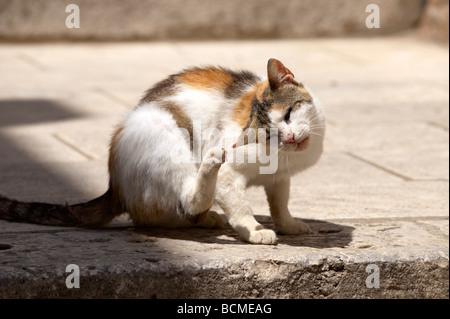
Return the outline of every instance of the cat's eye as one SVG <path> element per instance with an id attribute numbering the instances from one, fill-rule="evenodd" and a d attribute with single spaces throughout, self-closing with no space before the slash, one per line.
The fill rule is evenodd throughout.
<path id="1" fill-rule="evenodd" d="M 284 121 L 287 122 L 291 121 L 290 120 L 290 116 L 292 111 L 292 107 L 290 107 L 284 117 Z"/>

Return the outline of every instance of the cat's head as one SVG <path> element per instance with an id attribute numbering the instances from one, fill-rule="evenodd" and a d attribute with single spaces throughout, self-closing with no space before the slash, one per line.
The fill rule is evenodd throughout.
<path id="1" fill-rule="evenodd" d="M 308 149 L 312 143 L 322 142 L 324 134 L 325 125 L 322 113 L 315 99 L 310 92 L 303 84 L 296 80 L 292 72 L 287 68 L 278 60 L 274 59 L 269 59 L 267 66 L 267 81 L 263 83 L 259 89 L 253 97 L 250 118 L 247 125 L 248 128 L 257 129 L 264 128 L 268 133 L 267 137 L 274 138 L 273 133 L 270 137 L 270 129 L 277 129 L 278 144 L 280 151 L 293 152 L 299 152 Z"/>

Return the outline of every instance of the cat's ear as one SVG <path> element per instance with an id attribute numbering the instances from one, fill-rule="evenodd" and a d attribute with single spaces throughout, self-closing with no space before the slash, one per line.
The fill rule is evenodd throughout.
<path id="1" fill-rule="evenodd" d="M 271 58 L 268 62 L 267 66 L 268 78 L 271 90 L 276 90 L 283 85 L 290 83 L 296 85 L 300 84 L 295 80 L 292 72 L 287 68 L 277 59 Z"/>

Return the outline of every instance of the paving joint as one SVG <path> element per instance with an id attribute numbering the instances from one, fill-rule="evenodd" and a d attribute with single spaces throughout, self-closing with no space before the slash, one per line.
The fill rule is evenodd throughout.
<path id="1" fill-rule="evenodd" d="M 348 155 L 359 161 L 363 162 L 384 172 L 397 177 L 401 179 L 406 182 L 410 182 L 415 180 L 403 174 L 399 173 L 394 170 L 385 167 L 373 161 L 367 159 L 356 154 L 352 152 L 344 152 Z"/>
<path id="2" fill-rule="evenodd" d="M 84 43 L 56 44 L 0 44 L 0 195 L 33 202 L 75 203 L 102 195 L 107 186 L 107 149 L 112 128 L 151 84 L 188 66 L 220 63 L 233 69 L 248 69 L 264 75 L 268 55 L 278 58 L 313 90 L 324 106 L 328 128 L 322 158 L 316 166 L 292 178 L 289 208 L 294 218 L 309 223 L 315 234 L 301 236 L 279 236 L 278 244 L 273 246 L 251 245 L 241 240 L 229 226 L 223 229 L 143 229 L 132 226 L 124 215 L 106 229 L 57 228 L 0 221 L 0 298 L 303 298 L 449 298 L 448 263 L 449 256 L 448 110 L 448 69 L 448 48 L 433 46 L 408 35 L 380 38 L 246 41 L 157 43 L 148 42 L 106 43 L 91 46 Z M 275 229 L 263 189 L 250 188 L 246 193 L 257 220 L 266 228 Z M 65 287 L 66 267 L 69 263 L 80 266 L 82 288 L 76 290 Z M 379 266 L 380 289 L 368 289 L 365 284 L 369 265 Z M 365 62 L 362 69 L 356 60 Z"/>

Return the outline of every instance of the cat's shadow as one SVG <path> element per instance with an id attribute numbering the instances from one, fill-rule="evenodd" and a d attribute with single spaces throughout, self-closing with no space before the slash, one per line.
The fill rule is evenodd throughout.
<path id="1" fill-rule="evenodd" d="M 302 219 L 302 221 L 308 223 L 313 232 L 312 234 L 296 235 L 285 235 L 277 234 L 279 244 L 301 247 L 322 248 L 343 248 L 348 246 L 352 240 L 352 233 L 355 228 L 350 226 L 337 224 L 331 222 L 311 219 Z M 228 225 L 224 228 L 218 229 L 192 228 L 171 229 L 151 228 L 145 228 L 135 227 L 132 231 L 137 234 L 148 236 L 155 238 L 164 238 L 184 240 L 210 244 L 219 244 L 248 245 L 248 243 L 239 238 L 236 232 Z M 256 215 L 255 217 L 265 228 L 274 229 L 273 222 L 269 216 Z"/>

